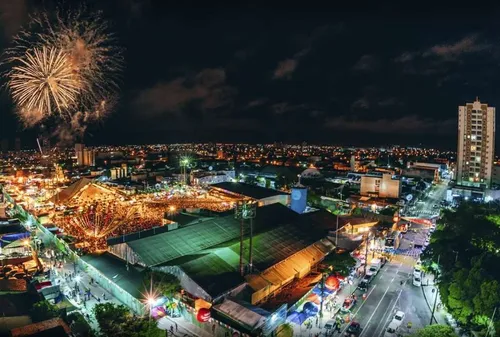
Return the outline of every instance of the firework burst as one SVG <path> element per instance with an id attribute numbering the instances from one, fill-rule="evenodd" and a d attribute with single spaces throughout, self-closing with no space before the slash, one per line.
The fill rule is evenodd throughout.
<path id="1" fill-rule="evenodd" d="M 44 118 L 43 111 L 54 111 L 61 115 L 76 105 L 80 89 L 78 81 L 75 81 L 75 76 L 68 65 L 69 61 L 65 54 L 61 50 L 56 48 L 43 46 L 40 49 L 36 48 L 28 52 L 19 59 L 20 65 L 13 67 L 10 73 L 9 87 L 12 93 L 12 97 L 15 102 L 20 108 L 20 113 L 25 116 L 25 121 L 29 126 Z"/>
<path id="2" fill-rule="evenodd" d="M 28 27 L 15 37 L 13 46 L 6 51 L 7 62 L 12 68 L 7 74 L 9 90 L 16 105 L 20 119 L 28 126 L 32 126 L 50 117 L 58 117 L 72 129 L 85 130 L 86 124 L 103 119 L 113 106 L 118 89 L 118 79 L 123 64 L 122 49 L 117 46 L 114 36 L 108 33 L 109 28 L 100 13 L 85 15 L 86 9 L 81 7 L 81 10 L 64 15 L 57 13 L 52 17 L 45 13 L 32 18 Z"/>

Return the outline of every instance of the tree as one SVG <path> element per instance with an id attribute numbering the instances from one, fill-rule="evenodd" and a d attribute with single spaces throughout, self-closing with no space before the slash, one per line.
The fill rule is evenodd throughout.
<path id="1" fill-rule="evenodd" d="M 101 330 L 102 335 L 106 337 L 114 337 L 118 336 L 123 337 L 156 337 L 165 336 L 165 332 L 158 328 L 155 321 L 148 317 L 134 317 L 126 307 L 122 305 L 116 305 L 112 303 L 104 303 L 102 304 L 97 304 L 94 308 L 94 314 Z"/>
<path id="2" fill-rule="evenodd" d="M 128 308 L 123 305 L 117 305 L 113 303 L 108 302 L 95 305 L 93 311 L 100 328 L 102 334 L 106 336 L 113 336 L 121 335 L 117 332 L 120 332 L 123 325 L 127 320 L 130 316 Z"/>
<path id="3" fill-rule="evenodd" d="M 485 205 L 469 203 L 464 203 L 455 211 L 444 211 L 441 221 L 438 225 L 425 255 L 429 257 L 438 275 L 441 300 L 447 307 L 449 311 L 464 327 L 478 331 L 485 331 L 490 322 L 493 313 L 500 300 L 500 271 L 498 267 L 500 263 L 500 256 L 498 252 L 500 248 L 500 227 L 498 223 L 500 209 L 491 205 Z M 500 319 L 495 315 L 495 325 L 500 324 Z M 439 259 L 439 268 L 436 264 Z"/>
<path id="4" fill-rule="evenodd" d="M 457 337 L 457 336 L 454 331 L 450 326 L 444 325 L 431 325 L 423 328 L 417 331 L 410 336 L 413 337 Z"/>
<path id="5" fill-rule="evenodd" d="M 311 190 L 309 190 L 307 196 L 307 202 L 312 206 L 320 206 L 321 204 L 321 197 Z"/>
<path id="6" fill-rule="evenodd" d="M 88 323 L 83 316 L 79 313 L 73 313 L 69 315 L 68 316 L 66 320 L 70 326 L 71 330 L 76 336 L 85 337 L 93 337 L 96 335 L 95 334 Z"/>
<path id="7" fill-rule="evenodd" d="M 325 259 L 321 262 L 329 266 L 335 271 L 339 273 L 344 276 L 348 275 L 352 267 L 356 266 L 356 261 L 348 252 L 344 252 L 340 253 L 333 252 L 325 257 Z"/>
<path id="8" fill-rule="evenodd" d="M 392 216 L 395 214 L 396 210 L 395 208 L 389 207 L 387 208 L 385 208 L 380 211 L 379 214 L 383 215 Z"/>
<path id="9" fill-rule="evenodd" d="M 53 318 L 57 317 L 61 314 L 59 310 L 56 306 L 45 300 L 35 303 L 32 308 L 31 313 L 32 320 L 35 322 L 39 322 Z"/>

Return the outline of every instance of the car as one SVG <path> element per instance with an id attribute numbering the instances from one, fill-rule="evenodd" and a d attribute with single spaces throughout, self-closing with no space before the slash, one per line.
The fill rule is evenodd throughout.
<path id="1" fill-rule="evenodd" d="M 405 317 L 405 313 L 402 311 L 397 311 L 393 317 L 392 323 L 393 322 L 394 322 L 400 325 L 401 325 Z"/>
<path id="2" fill-rule="evenodd" d="M 349 310 L 355 305 L 357 301 L 356 296 L 351 295 L 344 300 L 343 307 L 344 310 Z"/>
<path id="3" fill-rule="evenodd" d="M 428 238 L 426 238 L 424 245 L 427 246 L 430 244 L 430 239 Z"/>
<path id="4" fill-rule="evenodd" d="M 372 279 L 373 279 L 373 275 L 367 275 L 369 274 L 365 275 L 363 279 L 362 280 L 362 281 L 366 281 L 368 284 L 371 283 Z"/>
<path id="5" fill-rule="evenodd" d="M 329 322 L 328 320 L 324 326 L 324 329 L 327 330 L 332 330 L 336 328 L 336 320 L 329 320 Z"/>
<path id="6" fill-rule="evenodd" d="M 415 268 L 413 272 L 413 276 L 419 278 L 421 278 L 421 270 L 417 268 Z"/>
<path id="7" fill-rule="evenodd" d="M 368 276 L 372 277 L 376 275 L 378 273 L 379 269 L 373 266 L 371 267 L 370 267 L 366 274 Z"/>
<path id="8" fill-rule="evenodd" d="M 356 322 L 352 322 L 348 327 L 345 334 L 346 337 L 355 337 L 360 335 L 362 329 L 361 328 L 360 324 Z"/>
<path id="9" fill-rule="evenodd" d="M 421 285 L 421 278 L 419 277 L 415 277 L 414 275 L 413 280 L 413 285 L 416 286 L 420 287 Z"/>
<path id="10" fill-rule="evenodd" d="M 396 334 L 399 328 L 399 326 L 397 322 L 391 322 L 387 328 L 384 334 L 384 337 L 391 337 L 396 336 Z"/>
<path id="11" fill-rule="evenodd" d="M 363 279 L 358 285 L 358 288 L 362 290 L 367 290 L 369 286 L 369 282 L 368 282 Z"/>

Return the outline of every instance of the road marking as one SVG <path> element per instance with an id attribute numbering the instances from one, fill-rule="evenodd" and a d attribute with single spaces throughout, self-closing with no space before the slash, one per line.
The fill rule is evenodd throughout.
<path id="1" fill-rule="evenodd" d="M 388 316 L 385 320 L 382 320 L 382 322 L 385 322 L 382 330 L 378 335 L 378 336 L 382 336 L 383 333 L 385 333 L 385 328 L 390 319 L 389 318 L 389 317 L 394 314 L 394 310 L 402 293 L 403 289 L 404 288 L 401 288 L 399 293 L 393 306 L 392 306 L 391 310 L 386 313 L 387 317 Z M 406 285 L 406 280 L 403 285 L 403 286 Z"/>
<path id="2" fill-rule="evenodd" d="M 369 293 L 368 293 L 366 298 L 360 306 L 353 315 L 352 314 L 351 321 L 352 321 L 359 311 L 363 306 L 366 302 L 371 294 L 377 286 L 377 284 L 375 284 Z M 347 329 L 349 325 L 349 323 L 344 329 L 341 334 L 342 335 L 344 334 Z"/>
<path id="3" fill-rule="evenodd" d="M 390 286 L 388 286 L 382 297 L 376 307 L 373 311 L 372 315 L 371 315 L 366 324 L 366 326 L 368 326 L 371 320 L 379 307 L 381 303 L 385 297 L 387 293 L 390 288 Z M 367 332 L 367 329 L 364 329 L 359 336 L 361 337 L 366 330 Z"/>

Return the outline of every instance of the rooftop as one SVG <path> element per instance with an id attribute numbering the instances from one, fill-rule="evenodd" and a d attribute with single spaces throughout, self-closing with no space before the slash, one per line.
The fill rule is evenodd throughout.
<path id="1" fill-rule="evenodd" d="M 287 195 L 287 193 L 271 189 L 261 187 L 244 183 L 228 182 L 223 182 L 216 184 L 212 185 L 212 187 L 222 189 L 234 193 L 255 199 L 259 200 L 262 199 L 279 195 Z"/>
<path id="2" fill-rule="evenodd" d="M 240 233 L 240 223 L 232 214 L 226 216 L 214 218 L 206 218 L 189 225 L 164 233 L 128 242 L 129 246 L 144 264 L 148 266 L 153 266 L 166 263 L 184 256 L 203 254 L 203 250 L 231 242 L 239 237 Z M 296 213 L 281 204 L 274 204 L 258 208 L 257 213 L 257 217 L 254 221 L 254 233 L 276 226 L 292 218 L 296 217 Z"/>
<path id="3" fill-rule="evenodd" d="M 20 328 L 16 328 L 11 330 L 11 336 L 14 337 L 32 336 L 43 337 L 56 337 L 69 336 L 71 332 L 70 328 L 67 325 L 61 318 L 55 318 L 36 323 L 31 324 Z"/>
<path id="4" fill-rule="evenodd" d="M 257 218 L 255 222 L 255 233 L 253 239 L 253 263 L 255 270 L 263 271 L 271 267 L 308 247 L 326 236 L 324 231 L 311 230 L 308 219 L 300 216 L 286 207 L 279 204 L 275 204 L 259 208 L 257 212 Z M 238 271 L 240 246 L 239 239 L 239 222 L 234 221 L 233 225 L 237 233 L 233 240 L 221 244 L 199 252 L 170 261 L 165 265 L 177 265 L 192 279 L 213 297 L 220 295 L 244 282 Z M 248 235 L 244 242 L 245 251 L 244 263 L 248 265 L 248 253 L 249 241 Z"/>
<path id="5" fill-rule="evenodd" d="M 27 284 L 26 280 L 22 279 L 0 279 L 0 292 L 23 292 L 27 291 Z"/>
<path id="6" fill-rule="evenodd" d="M 106 277 L 112 281 L 135 298 L 141 298 L 143 287 L 140 286 L 144 280 L 143 276 L 144 274 L 142 269 L 129 265 L 128 270 L 124 261 L 107 252 L 100 254 L 90 254 L 82 256 L 81 258 L 102 273 Z"/>

